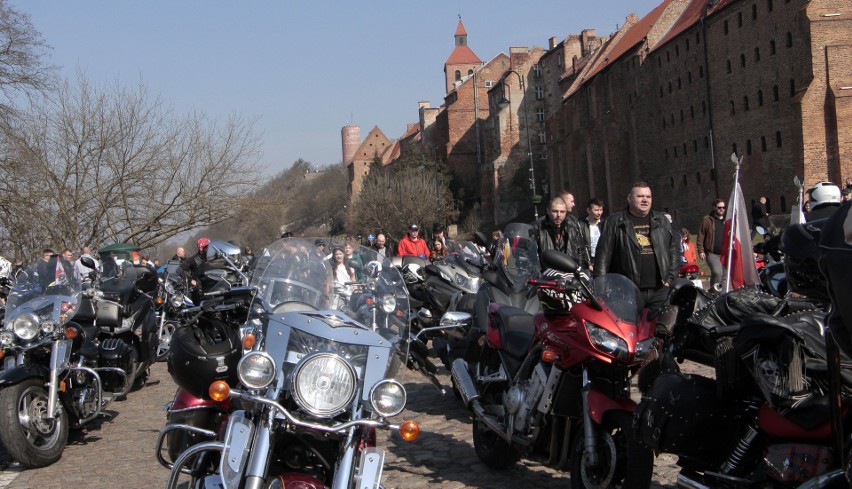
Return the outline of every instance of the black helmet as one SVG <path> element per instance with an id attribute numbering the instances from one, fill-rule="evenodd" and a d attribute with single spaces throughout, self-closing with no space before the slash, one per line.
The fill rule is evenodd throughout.
<path id="1" fill-rule="evenodd" d="M 783 233 L 781 239 L 781 249 L 784 253 L 784 268 L 789 289 L 810 299 L 828 302 L 829 299 L 826 280 L 818 268 L 818 264 L 820 253 L 819 244 L 822 227 L 827 220 L 823 219 L 803 224 L 796 224 L 788 226 Z"/>
<path id="2" fill-rule="evenodd" d="M 846 355 L 852 356 L 852 282 L 849 278 L 852 273 L 852 219 L 849 214 L 852 207 L 848 201 L 828 220 L 823 228 L 820 244 L 822 255 L 819 267 L 828 279 L 830 295 L 832 299 L 832 306 L 828 320 L 832 336 Z"/>
<path id="3" fill-rule="evenodd" d="M 173 334 L 168 359 L 168 370 L 176 384 L 198 398 L 209 398 L 208 390 L 211 383 L 217 380 L 223 380 L 233 387 L 238 382 L 237 365 L 242 353 L 242 347 L 237 329 L 218 319 L 202 318 L 197 326 L 180 328 Z"/>

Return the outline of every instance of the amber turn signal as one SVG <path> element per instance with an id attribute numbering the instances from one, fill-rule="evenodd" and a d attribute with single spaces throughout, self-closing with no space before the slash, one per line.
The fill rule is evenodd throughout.
<path id="1" fill-rule="evenodd" d="M 162 305 L 164 302 L 164 298 L 162 297 L 157 297 L 156 301 L 157 305 Z"/>
<path id="2" fill-rule="evenodd" d="M 215 401 L 220 402 L 228 398 L 230 394 L 230 386 L 224 381 L 220 380 L 212 383 L 209 388 L 208 392 L 211 399 Z"/>
<path id="3" fill-rule="evenodd" d="M 76 338 L 78 334 L 78 332 L 77 328 L 72 327 L 68 327 L 66 328 L 65 329 L 65 337 L 68 339 L 72 339 L 72 340 Z"/>
<path id="4" fill-rule="evenodd" d="M 546 350 L 542 351 L 541 358 L 542 361 L 548 363 L 553 363 L 559 361 L 560 357 L 558 353 L 554 351 L 549 349 L 544 349 Z"/>
<path id="5" fill-rule="evenodd" d="M 256 340 L 257 340 L 255 335 L 251 333 L 247 333 L 243 338 L 242 342 L 244 350 L 245 349 L 250 349 L 256 344 Z"/>
<path id="6" fill-rule="evenodd" d="M 419 426 L 415 420 L 409 420 L 402 423 L 400 427 L 399 432 L 402 438 L 406 441 L 410 442 L 416 440 L 420 434 L 420 430 Z"/>
<path id="7" fill-rule="evenodd" d="M 0 349 L 0 359 L 4 359 L 3 358 L 5 355 L 5 350 Z"/>

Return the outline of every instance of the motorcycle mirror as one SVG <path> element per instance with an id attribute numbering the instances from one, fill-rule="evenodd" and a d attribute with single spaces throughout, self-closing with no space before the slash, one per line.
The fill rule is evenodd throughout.
<path id="1" fill-rule="evenodd" d="M 548 267 L 563 272 L 574 273 L 578 271 L 580 267 L 571 257 L 563 253 L 553 250 L 544 250 L 541 255 L 543 264 Z"/>
<path id="2" fill-rule="evenodd" d="M 348 262 L 348 264 L 353 270 L 360 271 L 362 268 L 362 264 L 357 261 L 358 260 L 353 259 Z"/>
<path id="3" fill-rule="evenodd" d="M 87 268 L 92 269 L 96 269 L 97 267 L 94 261 L 91 257 L 85 256 L 84 256 L 80 258 L 80 260 L 81 264 Z"/>
<path id="4" fill-rule="evenodd" d="M 220 269 L 213 269 L 205 272 L 205 276 L 209 278 L 216 279 L 224 279 L 227 274 L 226 270 Z"/>
<path id="5" fill-rule="evenodd" d="M 488 239 L 486 235 L 480 231 L 476 231 L 473 236 L 474 240 L 474 242 L 478 245 L 483 246 L 487 246 L 488 242 Z"/>

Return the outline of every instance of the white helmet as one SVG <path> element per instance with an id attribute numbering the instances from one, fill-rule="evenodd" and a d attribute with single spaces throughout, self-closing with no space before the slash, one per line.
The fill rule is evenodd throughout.
<path id="1" fill-rule="evenodd" d="M 841 201 L 841 192 L 838 186 L 830 182 L 818 182 L 810 189 L 808 191 L 812 209 L 825 204 L 835 203 L 840 205 Z"/>

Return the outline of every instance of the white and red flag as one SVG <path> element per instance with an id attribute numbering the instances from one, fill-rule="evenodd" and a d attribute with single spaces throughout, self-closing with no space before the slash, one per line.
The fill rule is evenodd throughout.
<path id="1" fill-rule="evenodd" d="M 746 285 L 757 285 L 759 281 L 748 224 L 748 216 L 742 191 L 737 181 L 728 203 L 724 229 L 723 248 L 721 258 L 722 262 L 728 269 L 728 291 Z M 731 232 L 733 228 L 733 237 Z"/>

